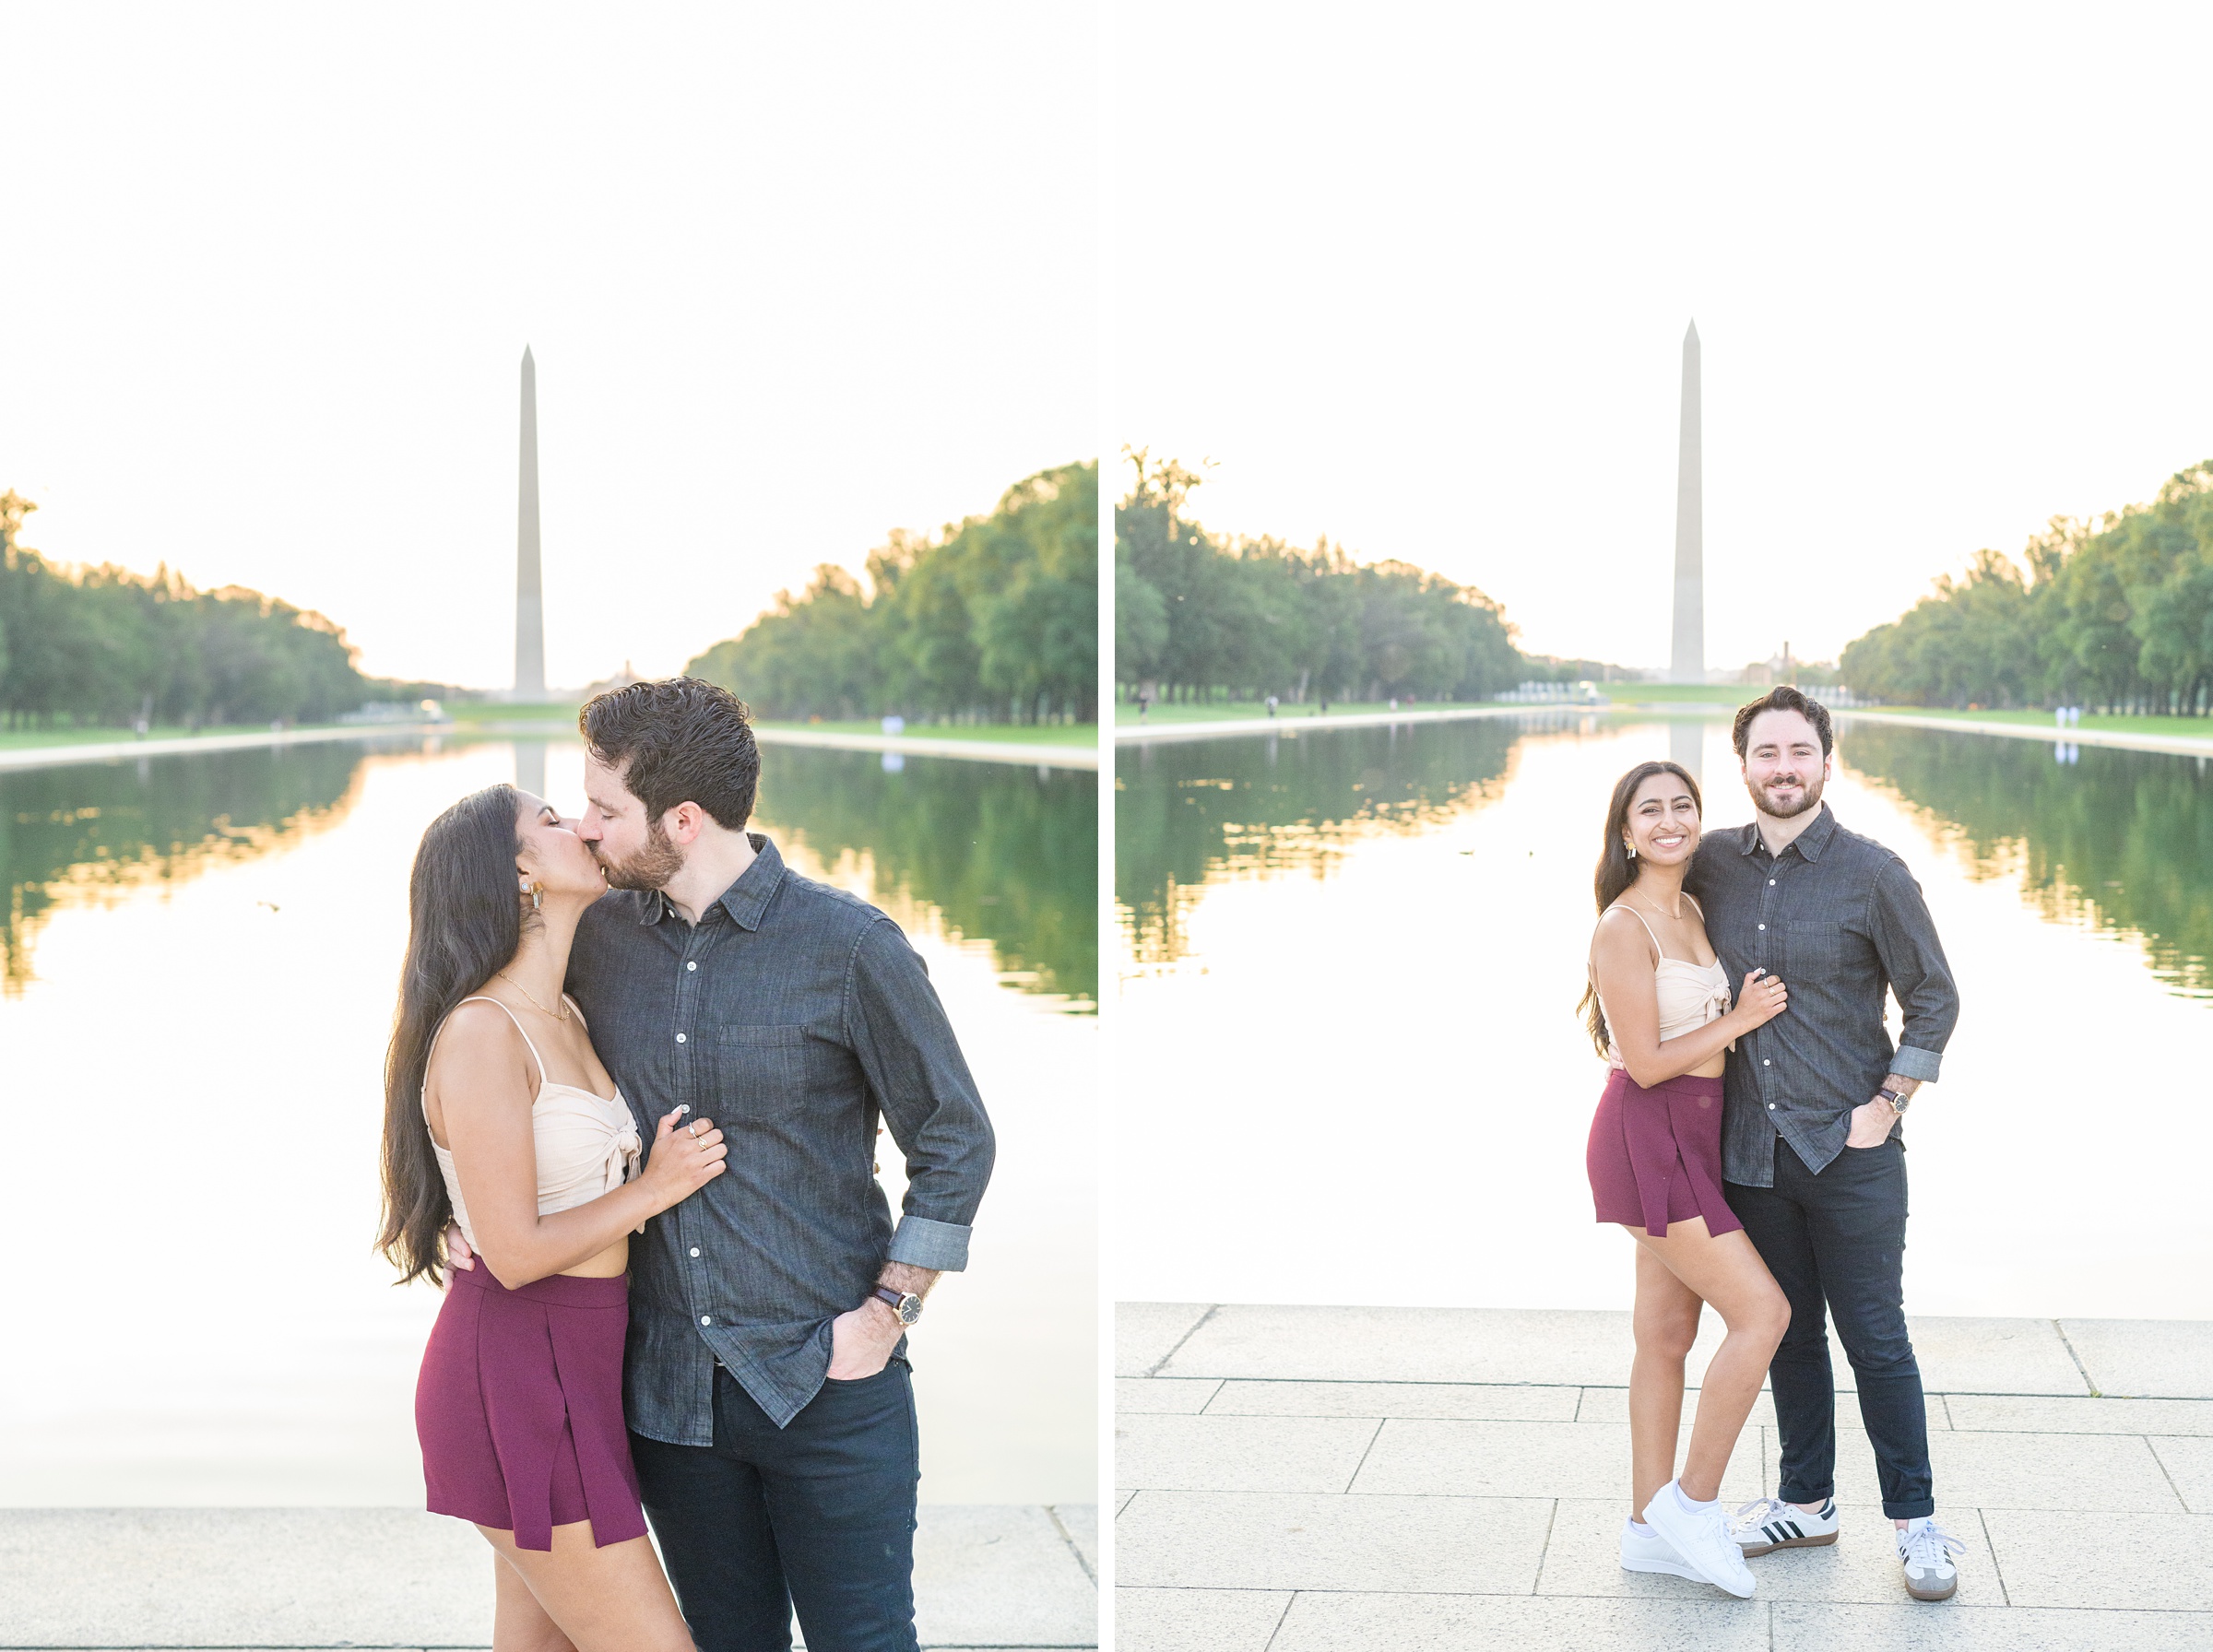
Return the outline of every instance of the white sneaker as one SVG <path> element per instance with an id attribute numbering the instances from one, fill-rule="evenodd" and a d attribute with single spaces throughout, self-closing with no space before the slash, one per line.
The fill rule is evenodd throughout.
<path id="1" fill-rule="evenodd" d="M 1916 1600 L 1934 1601 L 1948 1599 L 1957 1591 L 1958 1573 L 1951 1556 L 1966 1552 L 1966 1543 L 1946 1532 L 1932 1516 L 1911 1520 L 1907 1528 L 1895 1529 L 1897 1550 L 1902 1565 L 1907 1591 Z"/>
<path id="2" fill-rule="evenodd" d="M 1625 1520 L 1620 1544 L 1621 1566 L 1626 1571 L 1665 1574 L 1698 1581 L 1704 1581 L 1700 1575 L 1689 1566 L 1658 1533 L 1648 1526 L 1641 1532 L 1635 1521 Z"/>
<path id="3" fill-rule="evenodd" d="M 1701 1579 L 1739 1598 L 1750 1598 L 1756 1590 L 1756 1581 L 1732 1535 L 1728 1516 L 1715 1503 L 1696 1509 L 1685 1506 L 1676 1482 L 1672 1481 L 1654 1495 L 1644 1513 L 1644 1520 Z"/>
<path id="4" fill-rule="evenodd" d="M 1733 1535 L 1746 1559 L 1780 1549 L 1833 1545 L 1837 1540 L 1840 1523 L 1833 1499 L 1825 1499 L 1817 1514 L 1809 1514 L 1798 1505 L 1772 1497 L 1765 1497 L 1739 1507 L 1732 1521 Z"/>

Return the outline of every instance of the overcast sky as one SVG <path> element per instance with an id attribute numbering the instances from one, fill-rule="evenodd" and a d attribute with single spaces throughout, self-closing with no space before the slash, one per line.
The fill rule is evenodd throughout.
<path id="1" fill-rule="evenodd" d="M 549 678 L 575 686 L 633 660 L 643 673 L 671 672 L 826 560 L 855 564 L 895 525 L 924 530 L 988 508 L 1022 476 L 1096 452 L 1096 22 L 1084 6 L 643 7 L 75 6 L 11 5 L 0 159 L 6 257 L 0 261 L 0 481 L 39 503 L 24 539 L 60 560 L 178 567 L 203 587 L 240 582 L 325 611 L 348 628 L 369 671 L 497 686 L 512 679 L 518 360 L 527 342 L 538 360 Z"/>
<path id="2" fill-rule="evenodd" d="M 1708 663 L 1734 667 L 1781 646 L 1817 658 L 1899 611 L 1982 546 L 2017 554 L 2046 520 L 2148 500 L 2170 473 L 2213 454 L 2213 326 L 2208 326 L 2207 7 L 1993 6 L 1661 7 L 1241 5 L 1119 0 L 1113 414 L 1121 440 L 1213 468 L 1191 509 L 1210 528 L 1315 540 L 1438 567 L 1501 598 L 1532 649 L 1652 665 L 1667 660 L 1681 336 L 1694 316 L 1704 343 Z"/>

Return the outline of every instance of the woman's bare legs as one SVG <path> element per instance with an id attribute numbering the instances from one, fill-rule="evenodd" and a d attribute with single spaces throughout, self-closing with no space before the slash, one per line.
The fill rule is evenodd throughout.
<path id="1" fill-rule="evenodd" d="M 492 1640 L 493 1652 L 577 1652 L 574 1644 L 540 1606 L 522 1575 L 495 1547 L 493 1560 L 495 1577 L 495 1612 Z"/>
<path id="2" fill-rule="evenodd" d="M 1653 1257 L 1685 1289 L 1722 1315 L 1727 1333 L 1704 1375 L 1690 1445 L 1678 1481 L 1685 1496 L 1700 1503 L 1717 1498 L 1722 1474 L 1765 1378 L 1769 1362 L 1790 1321 L 1789 1303 L 1742 1230 L 1713 1236 L 1702 1216 L 1671 1223 L 1664 1237 L 1655 1238 L 1639 1229 L 1628 1230 L 1640 1245 L 1639 1304 L 1643 1299 L 1644 1257 Z M 1681 1355 L 1675 1356 L 1675 1410 L 1680 1415 Z M 1643 1457 L 1638 1457 L 1638 1493 L 1648 1502 L 1651 1493 L 1642 1483 Z M 1658 1319 L 1663 1330 L 1680 1327 L 1663 1313 Z M 1665 1448 L 1671 1463 L 1675 1441 L 1671 1436 Z M 1665 1343 L 1654 1354 L 1666 1354 Z"/>
<path id="3" fill-rule="evenodd" d="M 645 1536 L 595 1549 L 588 1520 L 552 1527 L 550 1552 L 516 1549 L 512 1531 L 479 1527 L 497 1554 L 500 1571 L 494 1652 L 694 1652 L 694 1646 L 649 1540 Z M 509 1578 L 523 1586 L 523 1599 L 514 1594 Z"/>
<path id="4" fill-rule="evenodd" d="M 1640 1243 L 1636 1255 L 1636 1291 L 1633 1318 L 1635 1347 L 1628 1397 L 1633 1476 L 1632 1518 L 1640 1520 L 1653 1494 L 1675 1477 L 1675 1460 L 1678 1447 L 1686 1356 L 1696 1339 L 1703 1302 Z M 1642 1230 L 1628 1230 L 1640 1239 Z"/>

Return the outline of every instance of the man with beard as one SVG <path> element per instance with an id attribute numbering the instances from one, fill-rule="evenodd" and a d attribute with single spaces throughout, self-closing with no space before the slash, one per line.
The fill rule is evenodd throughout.
<path id="1" fill-rule="evenodd" d="M 642 1128 L 680 1106 L 727 1133 L 728 1173 L 650 1223 L 633 1252 L 625 1403 L 644 1503 L 692 1634 L 704 1652 L 787 1649 L 793 1609 L 812 1652 L 913 1652 L 912 1543 L 919 1466 L 905 1338 L 938 1272 L 965 1267 L 971 1225 L 993 1164 L 993 1132 L 921 961 L 889 917 L 855 896 L 791 873 L 766 835 L 748 832 L 760 765 L 746 707 L 724 690 L 686 678 L 637 683 L 599 695 L 582 710 L 587 807 L 578 827 L 613 887 L 584 917 L 571 959 L 569 985 Z M 905 1157 L 907 1189 L 895 1230 L 875 1174 L 881 1118 Z"/>
<path id="2" fill-rule="evenodd" d="M 1915 1599 L 1946 1599 L 1956 1590 L 1959 1541 L 1936 1525 L 1922 1385 L 1902 1308 L 1902 1263 L 1908 1193 L 1900 1118 L 1921 1084 L 1934 1080 L 1959 1013 L 1957 989 L 1918 884 L 1895 853 L 1840 826 L 1822 799 L 1834 744 L 1828 711 L 1793 687 L 1779 687 L 1736 712 L 1733 739 L 1757 817 L 1744 828 L 1705 834 L 1685 885 L 1703 904 L 1710 938 L 1735 980 L 1758 968 L 1790 983 L 1791 1009 L 1741 1040 L 1725 1070 L 1723 1169 L 1728 1201 L 1792 1304 L 1792 1321 L 1769 1370 L 1781 1438 L 1780 1492 L 1741 1510 L 1736 1531 L 1746 1556 L 1836 1541 L 1834 1386 L 1824 1316 L 1829 1313 L 1856 1375 L 1861 1416 L 1876 1455 L 1884 1511 L 1892 1519 L 1907 1590 Z M 1896 993 L 1904 1021 L 1895 1051 L 1885 1027 L 1885 988 Z"/>

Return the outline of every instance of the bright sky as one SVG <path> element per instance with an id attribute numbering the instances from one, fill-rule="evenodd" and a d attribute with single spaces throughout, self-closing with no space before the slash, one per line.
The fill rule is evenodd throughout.
<path id="1" fill-rule="evenodd" d="M 202 587 L 239 582 L 325 611 L 348 628 L 369 671 L 498 687 L 512 680 L 518 361 L 527 342 L 538 361 L 549 678 L 576 686 L 633 660 L 642 673 L 671 672 L 826 560 L 854 565 L 895 525 L 924 530 L 988 508 L 1022 476 L 1096 452 L 1096 22 L 1084 7 L 964 4 L 951 7 L 74 6 L 47 0 L 9 8 L 0 163 L 7 254 L 0 265 L 0 481 L 39 503 L 25 541 L 63 560 L 177 566 Z"/>
<path id="2" fill-rule="evenodd" d="M 1707 662 L 1732 667 L 1781 648 L 1817 659 L 1899 612 L 1984 545 L 2013 554 L 2054 513 L 2088 515 L 2149 499 L 2168 475 L 2213 453 L 2213 331 L 2205 319 L 2213 228 L 2202 207 L 2212 13 L 2202 6 L 1868 6 L 1854 8 L 1217 4 L 1211 0 L 1117 0 L 1119 123 L 1112 400 L 1120 441 L 1215 467 L 1191 508 L 1211 529 L 1339 540 L 1366 560 L 1397 556 L 1477 584 L 1504 602 L 1531 649 L 1652 666 L 1667 659 L 1681 336 L 1694 316 L 1704 344 Z"/>

